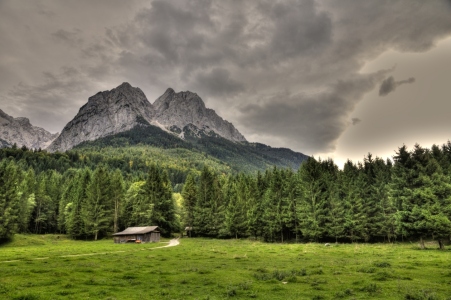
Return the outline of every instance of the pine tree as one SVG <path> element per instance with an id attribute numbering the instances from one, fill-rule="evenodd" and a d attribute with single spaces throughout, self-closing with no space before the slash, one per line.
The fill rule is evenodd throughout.
<path id="1" fill-rule="evenodd" d="M 194 211 L 196 202 L 197 192 L 197 187 L 194 179 L 194 175 L 190 172 L 187 177 L 182 191 L 183 203 L 183 222 L 190 230 L 188 231 L 191 238 L 193 228 L 194 216 Z"/>
<path id="2" fill-rule="evenodd" d="M 32 213 L 36 204 L 35 200 L 35 196 L 34 192 L 35 192 L 36 181 L 34 169 L 30 168 L 26 173 L 23 181 L 20 186 L 20 200 L 18 216 L 19 220 L 19 225 L 18 232 L 25 233 L 29 232 L 28 227 Z"/>
<path id="3" fill-rule="evenodd" d="M 91 182 L 92 174 L 89 169 L 85 168 L 84 170 L 79 170 L 74 180 L 74 187 L 68 190 L 67 199 L 67 203 L 65 207 L 65 221 L 65 227 L 68 234 L 73 238 L 80 238 L 86 235 L 84 219 L 83 213 L 85 204 L 87 203 L 88 193 L 88 187 Z"/>
<path id="4" fill-rule="evenodd" d="M 243 199 L 245 192 L 244 182 L 239 182 L 245 180 L 242 178 L 236 178 L 229 176 L 227 183 L 222 187 L 225 191 L 224 204 L 226 204 L 225 208 L 224 233 L 230 236 L 237 238 L 245 232 L 246 225 L 245 214 L 245 203 Z"/>
<path id="5" fill-rule="evenodd" d="M 220 193 L 220 186 L 218 177 L 206 166 L 203 169 L 199 179 L 198 188 L 198 194 L 194 214 L 194 220 L 193 227 L 196 233 L 202 236 L 216 237 L 218 235 L 221 222 L 220 213 Z"/>
<path id="6" fill-rule="evenodd" d="M 19 170 L 13 160 L 10 162 L 3 160 L 0 164 L 0 239 L 10 238 L 17 231 L 19 223 L 18 214 L 20 197 L 18 190 L 20 177 Z"/>
<path id="7" fill-rule="evenodd" d="M 176 231 L 180 228 L 175 215 L 175 208 L 174 201 L 172 197 L 172 187 L 166 171 L 162 172 L 156 165 L 152 164 L 149 169 L 149 172 L 145 183 L 142 189 L 143 196 L 147 199 L 148 203 L 153 204 L 152 214 L 150 220 L 154 224 L 158 225 L 163 235 L 170 236 L 172 232 Z"/>
<path id="8" fill-rule="evenodd" d="M 259 171 L 256 179 L 250 178 L 248 183 L 249 189 L 249 196 L 247 214 L 246 212 L 247 220 L 247 232 L 256 239 L 262 235 L 262 216 L 263 212 L 262 203 L 262 196 L 266 188 L 263 183 L 263 178 Z"/>
<path id="9" fill-rule="evenodd" d="M 118 232 L 118 226 L 119 216 L 121 208 L 121 205 L 123 201 L 125 190 L 124 182 L 121 171 L 117 168 L 112 175 L 111 178 L 111 184 L 110 188 L 111 196 L 111 200 L 113 204 L 113 215 L 114 213 L 113 222 L 113 232 Z"/>
<path id="10" fill-rule="evenodd" d="M 111 185 L 110 177 L 104 165 L 99 165 L 92 174 L 92 178 L 87 188 L 87 197 L 83 207 L 82 208 L 82 215 L 85 227 L 85 231 L 87 235 L 94 236 L 94 240 L 98 239 L 99 234 L 105 234 L 109 228 L 112 221 L 112 213 L 110 183 Z"/>
<path id="11" fill-rule="evenodd" d="M 141 226 L 147 226 L 152 223 L 151 218 L 152 217 L 153 205 L 148 198 L 144 196 L 143 189 L 144 184 L 145 186 L 145 181 L 139 181 L 131 184 L 125 195 L 125 202 L 121 209 L 121 223 L 124 228 L 132 226 L 132 227 Z"/>
<path id="12" fill-rule="evenodd" d="M 326 195 L 327 187 L 326 182 L 324 181 L 321 161 L 317 161 L 311 156 L 301 167 L 299 170 L 299 175 L 298 193 L 300 196 L 299 215 L 300 223 L 300 230 L 305 238 L 312 241 L 317 241 L 325 235 L 325 222 L 327 203 Z"/>

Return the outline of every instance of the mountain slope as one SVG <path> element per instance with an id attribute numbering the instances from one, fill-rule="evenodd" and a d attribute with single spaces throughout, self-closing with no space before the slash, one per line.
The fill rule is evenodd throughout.
<path id="1" fill-rule="evenodd" d="M 0 143 L 0 147 L 16 144 L 19 147 L 25 146 L 28 148 L 35 148 L 33 149 L 46 148 L 58 135 L 59 133 L 53 134 L 40 127 L 33 126 L 27 118 L 19 117 L 15 118 L 7 114 L 0 109 L 0 140 L 4 141 Z"/>
<path id="2" fill-rule="evenodd" d="M 187 139 L 183 140 L 155 126 L 149 125 L 139 125 L 131 130 L 101 138 L 97 140 L 82 143 L 74 148 L 74 150 L 89 149 L 100 149 L 109 147 L 122 148 L 146 145 L 149 146 L 162 149 L 188 149 L 193 157 L 202 152 L 208 158 L 213 158 L 226 164 L 234 171 L 254 172 L 259 171 L 263 171 L 272 166 L 297 169 L 300 165 L 309 156 L 283 148 L 274 148 L 258 143 L 247 143 L 249 142 L 236 143 L 220 137 L 211 137 L 205 136 L 200 139 Z M 184 155 L 190 155 L 186 151 Z"/>

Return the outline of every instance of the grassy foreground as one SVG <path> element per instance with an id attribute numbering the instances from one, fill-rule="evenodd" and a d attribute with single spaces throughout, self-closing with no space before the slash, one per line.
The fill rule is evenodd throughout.
<path id="1" fill-rule="evenodd" d="M 439 251 L 435 245 L 430 245 L 430 250 L 419 250 L 417 245 L 403 244 L 363 244 L 333 245 L 326 247 L 322 244 L 269 244 L 244 240 L 182 239 L 180 246 L 152 249 L 166 245 L 167 240 L 157 244 L 115 244 L 110 240 L 91 242 L 69 240 L 63 236 L 45 235 L 17 235 L 12 243 L 0 246 L 0 299 L 229 299 L 410 299 L 451 299 L 451 250 Z"/>

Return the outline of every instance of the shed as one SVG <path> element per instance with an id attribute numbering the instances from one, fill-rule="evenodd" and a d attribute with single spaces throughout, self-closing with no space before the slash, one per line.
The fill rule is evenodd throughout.
<path id="1" fill-rule="evenodd" d="M 152 242 L 160 242 L 160 231 L 158 226 L 147 226 L 145 227 L 129 227 L 123 231 L 113 234 L 114 239 L 114 243 L 139 242 L 137 243 L 143 242 L 141 243 Z"/>
<path id="2" fill-rule="evenodd" d="M 187 237 L 191 237 L 192 235 L 193 228 L 189 226 L 187 227 L 185 227 L 185 233 Z"/>

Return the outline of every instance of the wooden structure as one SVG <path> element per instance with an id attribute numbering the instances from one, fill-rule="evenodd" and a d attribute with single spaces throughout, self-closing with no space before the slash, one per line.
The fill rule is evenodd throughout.
<path id="1" fill-rule="evenodd" d="M 191 237 L 192 235 L 192 229 L 194 228 L 190 227 L 185 227 L 185 234 L 187 237 Z"/>
<path id="2" fill-rule="evenodd" d="M 160 242 L 160 232 L 158 226 L 147 226 L 145 227 L 129 227 L 123 231 L 113 234 L 114 239 L 114 243 L 121 243 L 134 242 L 138 243 L 155 242 Z"/>

